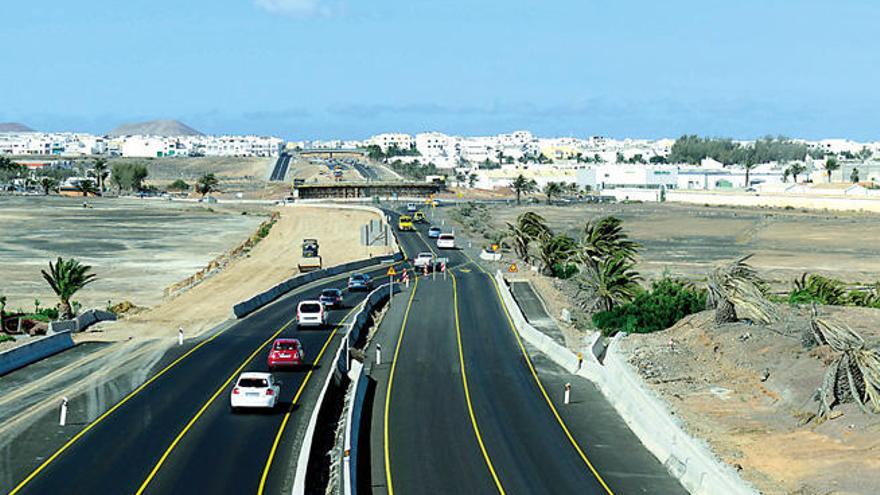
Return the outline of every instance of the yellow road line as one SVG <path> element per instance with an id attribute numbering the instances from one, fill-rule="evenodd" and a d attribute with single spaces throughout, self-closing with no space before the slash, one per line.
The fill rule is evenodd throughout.
<path id="1" fill-rule="evenodd" d="M 459 361 L 466 402 L 474 433 L 475 433 L 481 452 L 497 488 L 499 492 L 503 495 L 505 491 L 499 479 L 489 456 L 481 435 L 475 416 L 470 396 L 463 353 L 459 316 L 457 290 L 457 280 L 452 270 L 448 271 L 452 277 L 453 285 L 454 307 L 456 334 L 458 346 Z"/>
<path id="2" fill-rule="evenodd" d="M 212 341 L 227 330 L 228 328 L 214 334 L 214 335 L 198 344 L 175 360 L 142 384 L 85 427 L 64 444 L 54 453 L 42 463 L 14 488 L 8 495 L 16 495 L 31 481 L 50 464 L 77 441 L 89 431 L 156 380 L 197 350 Z"/>
<path id="3" fill-rule="evenodd" d="M 274 440 L 267 460 L 262 473 L 257 493 L 261 495 L 264 491 L 270 469 L 276 452 L 290 417 L 306 385 L 309 381 L 314 371 L 314 366 L 318 364 L 339 328 L 341 328 L 352 314 L 358 309 L 358 305 L 346 314 L 340 323 L 334 329 L 326 340 L 303 381 L 297 391 L 284 417 Z"/>
<path id="4" fill-rule="evenodd" d="M 467 254 L 463 252 L 468 259 L 482 272 L 491 280 L 495 288 L 498 298 L 505 313 L 509 326 L 526 361 L 530 371 L 545 400 L 557 421 L 563 430 L 566 436 L 583 461 L 600 484 L 609 495 L 614 495 L 610 488 L 588 458 L 573 436 L 554 405 L 540 379 L 516 329 L 509 311 L 504 302 L 497 282 L 494 277 L 490 274 L 480 265 L 472 260 Z"/>
<path id="5" fill-rule="evenodd" d="M 390 399 L 393 385 L 393 381 L 398 357 L 412 303 L 420 280 L 415 276 L 413 290 L 408 301 L 392 360 L 387 391 L 386 390 L 383 431 L 384 441 L 384 458 L 387 490 L 389 495 L 393 495 L 393 487 L 390 464 L 389 441 L 389 425 Z"/>
<path id="6" fill-rule="evenodd" d="M 211 396 L 178 434 L 156 463 L 146 478 L 142 483 L 136 493 L 138 495 L 142 494 L 156 475 L 163 464 L 171 453 L 186 434 L 207 409 L 214 400 L 218 397 L 247 365 L 252 360 L 268 345 L 291 324 L 295 320 L 290 320 L 256 348 Z"/>

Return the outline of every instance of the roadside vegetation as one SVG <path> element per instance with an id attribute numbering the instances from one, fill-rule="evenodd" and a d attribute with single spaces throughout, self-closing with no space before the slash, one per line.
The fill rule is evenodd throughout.
<path id="1" fill-rule="evenodd" d="M 825 155 L 820 151 L 812 150 L 802 143 L 795 142 L 785 137 L 765 137 L 745 145 L 735 142 L 730 139 L 704 138 L 694 135 L 686 135 L 677 139 L 673 145 L 667 158 L 668 163 L 681 163 L 698 164 L 705 158 L 711 158 L 726 165 L 740 164 L 753 166 L 760 163 L 777 162 L 802 161 L 808 156 L 815 158 L 821 158 Z"/>
<path id="2" fill-rule="evenodd" d="M 424 181 L 429 175 L 442 175 L 433 163 L 423 163 L 418 160 L 406 163 L 400 160 L 395 160 L 388 164 L 391 169 L 405 178 L 418 181 Z"/>

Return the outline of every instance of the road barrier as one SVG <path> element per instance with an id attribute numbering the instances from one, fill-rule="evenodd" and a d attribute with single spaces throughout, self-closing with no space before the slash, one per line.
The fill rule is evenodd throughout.
<path id="1" fill-rule="evenodd" d="M 72 332 L 79 332 L 86 329 L 93 324 L 103 321 L 115 321 L 117 318 L 116 314 L 108 311 L 104 311 L 96 309 L 91 309 L 82 313 L 73 319 L 69 320 L 60 320 L 49 323 L 49 333 Z"/>
<path id="2" fill-rule="evenodd" d="M 304 285 L 319 279 L 384 263 L 400 261 L 404 258 L 400 252 L 393 255 L 381 256 L 347 263 L 299 275 L 280 283 L 269 289 L 233 306 L 234 317 L 239 319 L 276 300 L 291 291 Z"/>
<path id="3" fill-rule="evenodd" d="M 73 347 L 74 343 L 70 331 L 65 331 L 55 334 L 33 339 L 26 343 L 7 350 L 0 353 L 0 375 L 2 375 L 45 358 Z"/>
<path id="4" fill-rule="evenodd" d="M 756 495 L 760 493 L 739 477 L 734 469 L 717 458 L 706 443 L 687 434 L 679 419 L 673 416 L 665 402 L 650 389 L 617 349 L 617 345 L 624 334 L 618 334 L 605 349 L 598 343 L 603 337 L 598 333 L 587 349 L 604 351 L 604 359 L 601 363 L 595 352 L 586 352 L 583 365 L 578 371 L 576 354 L 568 349 L 555 343 L 551 338 L 529 325 L 515 301 L 500 270 L 496 275 L 502 297 L 516 328 L 524 340 L 545 354 L 557 364 L 594 382 L 627 425 L 645 446 L 690 493 L 696 495 L 728 494 L 733 495 Z"/>
<path id="5" fill-rule="evenodd" d="M 324 407 L 328 389 L 333 382 L 340 383 L 349 374 L 349 356 L 347 349 L 366 339 L 367 324 L 374 309 L 384 304 L 390 298 L 389 284 L 383 284 L 372 291 L 362 303 L 362 307 L 341 340 L 332 363 L 331 371 L 326 378 L 309 420 L 297 460 L 293 491 L 293 495 L 304 495 L 306 488 L 306 477 L 315 431 L 320 413 Z M 350 462 L 339 463 L 344 467 L 343 475 L 345 494 L 356 493 L 356 482 L 358 438 L 365 391 L 356 390 L 345 417 L 346 425 L 344 448 L 350 455 Z M 351 378 L 358 387 L 366 387 L 368 380 L 363 379 L 364 370 L 362 366 L 357 376 Z M 391 289 L 395 292 L 401 292 L 400 284 L 395 283 Z"/>

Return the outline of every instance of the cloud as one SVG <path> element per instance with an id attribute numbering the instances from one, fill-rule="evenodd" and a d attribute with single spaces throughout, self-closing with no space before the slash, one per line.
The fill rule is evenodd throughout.
<path id="1" fill-rule="evenodd" d="M 323 0 L 253 0 L 256 6 L 270 13 L 295 17 L 322 16 L 331 15 L 333 10 L 328 6 L 324 4 Z"/>

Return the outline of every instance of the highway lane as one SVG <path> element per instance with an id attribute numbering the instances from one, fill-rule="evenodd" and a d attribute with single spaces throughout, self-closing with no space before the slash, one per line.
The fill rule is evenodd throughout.
<path id="1" fill-rule="evenodd" d="M 273 170 L 270 176 L 270 181 L 283 181 L 287 173 L 287 172 L 292 156 L 286 153 L 282 153 L 277 160 L 273 168 Z"/>
<path id="2" fill-rule="evenodd" d="M 297 331 L 291 324 L 296 300 L 316 297 L 323 287 L 339 287 L 344 281 L 317 284 L 297 295 L 283 299 L 251 315 L 211 339 L 125 401 L 51 461 L 21 488 L 20 493 L 135 493 L 175 439 L 204 407 L 201 419 L 214 419 L 216 423 L 206 421 L 206 427 L 220 439 L 235 442 L 222 445 L 211 443 L 199 449 L 187 449 L 188 435 L 183 436 L 177 446 L 185 453 L 181 456 L 169 456 L 165 466 L 185 465 L 190 472 L 200 474 L 197 478 L 185 476 L 179 478 L 181 485 L 201 492 L 201 483 L 212 483 L 213 493 L 241 493 L 244 487 L 255 492 L 282 415 L 248 416 L 220 419 L 217 403 L 226 405 L 229 378 L 237 375 L 239 368 L 263 364 L 268 345 L 275 336 L 292 335 L 302 339 L 310 361 L 326 341 L 332 329 Z M 307 373 L 301 372 L 285 373 L 283 397 L 287 403 Z M 239 460 L 236 469 L 219 471 L 216 464 L 221 456 Z M 190 432 L 195 431 L 195 443 L 204 438 L 199 421 L 195 421 Z M 347 304 L 357 303 L 365 294 L 347 295 Z M 159 469 L 157 478 L 162 487 L 168 487 Z M 232 430 L 227 437 L 219 436 L 226 426 Z M 343 313 L 336 311 L 333 315 L 334 322 L 338 322 Z M 375 276 L 384 273 L 385 267 L 371 271 Z M 181 472 L 170 469 L 169 477 Z M 222 388 L 213 402 L 208 401 Z"/>
<path id="3" fill-rule="evenodd" d="M 389 493 L 491 493 L 497 490 L 474 434 L 463 386 L 454 316 L 445 303 L 452 300 L 452 285 L 441 280 L 420 279 L 408 312 L 408 328 L 403 328 L 397 344 L 398 351 L 394 357 L 393 381 L 386 412 L 388 461 L 386 465 L 386 485 Z"/>

